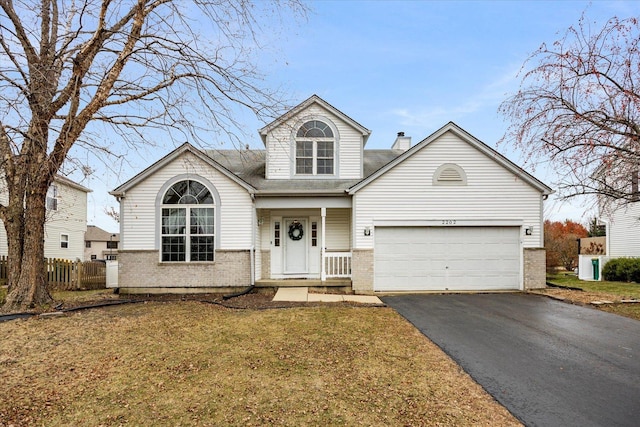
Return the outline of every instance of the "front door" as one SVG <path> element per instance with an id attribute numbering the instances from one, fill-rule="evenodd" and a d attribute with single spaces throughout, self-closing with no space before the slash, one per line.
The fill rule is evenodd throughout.
<path id="1" fill-rule="evenodd" d="M 309 234 L 307 227 L 308 222 L 306 218 L 288 218 L 284 220 L 285 227 L 283 231 L 284 249 L 284 274 L 308 274 L 308 245 L 307 245 Z"/>

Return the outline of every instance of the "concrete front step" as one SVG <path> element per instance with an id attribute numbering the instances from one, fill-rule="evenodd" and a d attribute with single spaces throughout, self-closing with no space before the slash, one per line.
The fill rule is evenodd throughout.
<path id="1" fill-rule="evenodd" d="M 278 288 L 299 287 L 322 288 L 351 288 L 352 283 L 350 279 L 329 279 L 323 282 L 323 281 L 316 279 L 262 279 L 255 282 L 255 287 L 267 287 Z"/>

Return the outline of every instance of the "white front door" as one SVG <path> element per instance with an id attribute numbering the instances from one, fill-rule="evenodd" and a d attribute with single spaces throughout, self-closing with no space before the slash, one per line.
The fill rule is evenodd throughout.
<path id="1" fill-rule="evenodd" d="M 309 231 L 307 227 L 308 223 L 307 218 L 285 218 L 284 223 L 285 227 L 282 231 L 282 238 L 284 242 L 284 274 L 308 274 L 308 243 Z"/>

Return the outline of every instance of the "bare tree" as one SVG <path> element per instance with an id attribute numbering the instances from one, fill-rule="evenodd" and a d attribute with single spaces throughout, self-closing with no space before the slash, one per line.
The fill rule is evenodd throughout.
<path id="1" fill-rule="evenodd" d="M 45 281 L 43 248 L 46 193 L 54 177 L 69 158 L 70 150 L 82 148 L 107 154 L 124 154 L 122 150 L 144 141 L 145 129 L 180 130 L 192 140 L 197 140 L 202 130 L 221 129 L 229 132 L 235 126 L 234 109 L 242 105 L 264 119 L 278 114 L 282 106 L 279 95 L 265 88 L 255 62 L 260 56 L 259 31 L 282 23 L 288 17 L 304 16 L 306 8 L 296 0 L 284 2 L 252 2 L 244 0 L 25 0 L 0 0 L 0 160 L 9 201 L 0 206 L 0 216 L 8 236 L 8 292 L 3 310 L 7 311 L 34 307 L 51 302 Z M 115 148 L 100 138 L 106 126 L 121 138 L 122 146 Z"/>
<path id="2" fill-rule="evenodd" d="M 612 18 L 599 28 L 583 15 L 577 26 L 569 28 L 559 40 L 548 46 L 544 44 L 530 56 L 524 66 L 520 91 L 500 105 L 500 111 L 511 123 L 503 141 L 513 142 L 533 164 L 548 161 L 558 174 L 558 194 L 565 198 L 583 195 L 598 195 L 597 199 L 609 207 L 637 200 L 638 166 L 640 157 L 640 27 L 637 18 L 622 19 Z"/>

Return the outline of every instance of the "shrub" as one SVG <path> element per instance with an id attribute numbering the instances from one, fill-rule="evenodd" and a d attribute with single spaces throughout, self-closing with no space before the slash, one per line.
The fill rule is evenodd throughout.
<path id="1" fill-rule="evenodd" d="M 640 283 L 640 258 L 617 258 L 611 260 L 604 265 L 602 272 L 604 279 L 608 281 L 614 281 L 633 282 Z"/>

